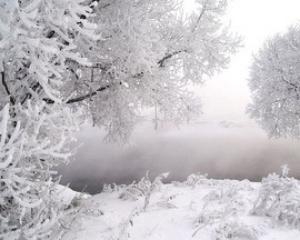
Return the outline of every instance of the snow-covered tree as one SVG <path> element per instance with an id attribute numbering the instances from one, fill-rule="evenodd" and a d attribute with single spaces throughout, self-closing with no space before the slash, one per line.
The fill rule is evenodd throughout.
<path id="1" fill-rule="evenodd" d="M 106 128 L 110 136 L 127 138 L 136 121 L 141 116 L 140 109 L 156 106 L 165 118 L 179 122 L 187 118 L 194 112 L 199 112 L 199 104 L 189 89 L 192 84 L 198 84 L 226 66 L 231 54 L 235 52 L 239 40 L 228 32 L 222 21 L 226 8 L 226 0 L 197 0 L 196 10 L 190 15 L 179 14 L 183 5 L 182 1 L 165 0 L 145 1 L 117 0 L 113 1 L 57 0 L 46 1 L 38 0 L 19 1 L 19 6 L 8 12 L 2 6 L 1 23 L 1 72 L 3 85 L 4 105 L 9 97 L 11 103 L 23 104 L 30 99 L 42 100 L 50 104 L 58 102 L 84 107 L 92 116 L 95 123 Z"/>
<path id="2" fill-rule="evenodd" d="M 104 126 L 108 132 L 109 136 L 126 139 L 135 123 L 141 116 L 140 110 L 144 108 L 156 107 L 158 116 L 177 122 L 187 119 L 193 114 L 199 111 L 199 103 L 191 91 L 192 84 L 199 84 L 226 66 L 232 53 L 235 52 L 239 39 L 230 34 L 222 21 L 226 8 L 226 1 L 214 0 L 202 0 L 196 1 L 195 10 L 191 15 L 179 14 L 183 6 L 183 1 L 165 0 L 144 1 L 118 0 L 112 1 L 102 0 L 94 9 L 96 15 L 94 19 L 98 25 L 97 31 L 101 34 L 101 38 L 96 45 L 92 42 L 85 46 L 92 63 L 92 67 L 81 67 L 78 73 L 73 74 L 74 82 L 74 97 L 69 102 L 76 102 L 86 106 L 87 110 L 91 111 L 94 122 L 100 126 Z"/>
<path id="3" fill-rule="evenodd" d="M 300 28 L 297 26 L 289 29 L 285 34 L 277 35 L 266 42 L 264 46 L 255 57 L 251 70 L 249 85 L 252 92 L 253 103 L 249 107 L 249 111 L 252 117 L 256 119 L 263 128 L 272 136 L 287 136 L 300 137 Z"/>
<path id="4" fill-rule="evenodd" d="M 79 35 L 82 40 L 89 39 L 96 40 L 95 26 L 86 20 L 92 9 L 86 6 L 84 0 L 28 0 L 26 1 L 14 1 L 0 2 L 0 78 L 1 82 L 0 93 L 1 126 L 0 133 L 0 239 L 58 239 L 60 211 L 62 206 L 52 201 L 53 175 L 52 168 L 68 160 L 71 152 L 67 145 L 72 141 L 72 134 L 75 127 L 74 116 L 69 108 L 63 105 L 64 87 L 70 80 L 68 76 L 68 65 L 70 61 L 79 62 L 83 65 L 88 63 L 73 42 Z"/>
<path id="5" fill-rule="evenodd" d="M 155 106 L 158 113 L 167 118 L 178 122 L 190 117 L 191 114 L 198 111 L 198 103 L 190 90 L 193 84 L 199 84 L 227 65 L 231 54 L 235 52 L 240 40 L 231 35 L 223 24 L 222 18 L 226 9 L 226 0 L 197 0 L 195 10 L 191 15 L 181 14 L 183 1 L 165 0 L 146 1 L 142 0 L 18 0 L 0 1 L 0 101 L 1 119 L 0 146 L 0 238 L 8 236 L 12 239 L 38 239 L 53 238 L 53 223 L 57 218 L 60 207 L 51 202 L 52 167 L 65 162 L 70 155 L 68 145 L 79 111 L 84 118 L 91 117 L 96 124 L 105 128 L 112 138 L 127 139 L 135 123 L 142 115 L 141 110 Z"/>

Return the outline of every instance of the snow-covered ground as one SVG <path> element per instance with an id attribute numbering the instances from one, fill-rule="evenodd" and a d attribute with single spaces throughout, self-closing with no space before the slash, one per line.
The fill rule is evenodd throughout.
<path id="1" fill-rule="evenodd" d="M 63 240 L 123 240 L 127 239 L 138 240 L 187 240 L 191 239 L 206 240 L 296 240 L 300 240 L 299 221 L 300 215 L 290 215 L 298 211 L 299 202 L 296 198 L 294 187 L 298 187 L 298 180 L 278 175 L 272 175 L 260 184 L 247 181 L 223 180 L 212 180 L 200 175 L 192 175 L 184 182 L 174 182 L 170 184 L 162 184 L 159 179 L 151 183 L 148 179 L 143 179 L 138 183 L 128 186 L 106 186 L 103 193 L 81 200 L 79 209 L 75 217 L 69 222 L 70 228 L 64 235 Z M 288 207 L 284 204 L 287 194 L 290 200 L 292 195 L 296 205 L 289 202 Z M 278 203 L 275 196 L 281 196 Z M 274 214 L 272 209 L 275 205 Z"/>

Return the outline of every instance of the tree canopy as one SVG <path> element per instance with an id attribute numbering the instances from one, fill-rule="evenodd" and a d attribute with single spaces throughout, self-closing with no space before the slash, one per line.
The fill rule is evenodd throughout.
<path id="1" fill-rule="evenodd" d="M 199 104 L 187 86 L 194 83 L 198 84 L 227 66 L 231 55 L 236 50 L 239 40 L 230 33 L 222 21 L 227 5 L 226 1 L 214 0 L 198 0 L 198 9 L 190 15 L 180 14 L 183 2 L 170 0 L 140 1 L 104 1 L 67 0 L 61 1 L 23 0 L 13 8 L 2 8 L 1 19 L 1 55 L 2 97 L 0 101 L 5 106 L 8 97 L 12 105 L 19 104 L 24 105 L 28 101 L 44 101 L 49 104 L 60 103 L 79 106 L 88 112 L 87 116 L 92 117 L 95 123 L 106 128 L 108 135 L 126 139 L 139 116 L 141 108 L 157 106 L 162 115 L 171 120 L 182 121 L 191 114 L 198 111 Z"/>
<path id="2" fill-rule="evenodd" d="M 249 106 L 249 111 L 252 117 L 256 119 L 263 128 L 268 132 L 270 136 L 287 136 L 300 137 L 300 131 L 300 71 L 300 30 L 298 26 L 290 28 L 285 34 L 277 35 L 267 41 L 263 47 L 256 56 L 252 65 L 249 81 L 249 84 L 252 94 L 253 103 Z"/>

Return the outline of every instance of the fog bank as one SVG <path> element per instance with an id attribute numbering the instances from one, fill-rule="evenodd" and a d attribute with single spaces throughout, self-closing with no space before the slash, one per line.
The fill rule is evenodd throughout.
<path id="1" fill-rule="evenodd" d="M 103 183 L 129 183 L 136 179 L 140 179 L 149 170 L 153 176 L 166 171 L 170 172 L 169 181 L 185 179 L 189 174 L 197 172 L 206 173 L 212 178 L 219 178 L 248 179 L 256 182 L 271 172 L 278 171 L 282 164 L 288 164 L 291 169 L 291 175 L 300 178 L 300 144 L 297 140 L 284 139 L 270 140 L 263 131 L 253 126 L 245 126 L 229 123 L 207 123 L 204 122 L 188 126 L 183 126 L 179 129 L 172 127 L 155 132 L 149 124 L 140 125 L 134 133 L 128 145 L 110 144 L 103 141 L 104 134 L 98 128 L 86 127 L 78 136 L 80 146 L 74 160 L 68 166 L 62 167 L 59 172 L 63 174 L 62 183 L 70 183 L 75 190 L 83 190 L 86 186 L 86 191 L 93 193 L 101 191 Z"/>

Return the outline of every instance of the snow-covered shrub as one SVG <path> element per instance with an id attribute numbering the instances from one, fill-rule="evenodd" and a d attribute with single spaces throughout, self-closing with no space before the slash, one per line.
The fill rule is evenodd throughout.
<path id="1" fill-rule="evenodd" d="M 124 189 L 119 196 L 120 199 L 127 200 L 137 200 L 141 197 L 145 196 L 146 192 L 149 191 L 149 190 L 151 186 L 151 181 L 148 176 L 147 174 L 146 176 L 142 178 L 139 182 L 133 182 Z"/>
<path id="2" fill-rule="evenodd" d="M 217 189 L 210 191 L 206 196 L 202 197 L 206 204 L 211 204 L 212 202 L 216 202 L 220 204 L 221 205 L 226 205 L 225 209 L 235 211 L 240 211 L 244 210 L 244 206 L 245 208 L 247 204 L 246 202 L 250 201 L 248 199 L 244 197 L 244 192 L 248 192 L 248 188 L 244 187 L 244 184 L 241 184 L 241 182 L 237 182 L 229 180 L 223 180 L 222 182 L 218 182 L 220 183 L 214 187 Z"/>
<path id="3" fill-rule="evenodd" d="M 104 215 L 104 213 L 101 209 L 101 204 L 99 203 L 88 202 L 88 206 L 87 204 L 81 212 L 83 214 L 88 216 L 97 217 Z M 78 206 L 82 205 L 82 199 L 80 199 L 79 203 L 80 205 Z"/>
<path id="4" fill-rule="evenodd" d="M 236 181 L 226 180 L 222 180 L 214 183 L 214 189 L 209 192 L 208 194 L 203 197 L 203 204 L 202 208 L 195 221 L 196 229 L 194 235 L 201 229 L 215 224 L 220 224 L 224 222 L 224 219 L 235 217 L 248 212 L 250 208 L 252 200 L 247 198 L 247 194 L 249 191 L 249 187 L 247 182 L 243 183 Z"/>
<path id="5" fill-rule="evenodd" d="M 259 235 L 262 234 L 261 230 L 257 229 L 252 226 L 241 223 L 239 221 L 235 220 L 236 221 L 230 221 L 219 224 L 214 231 L 213 237 L 212 240 L 258 240 Z"/>
<path id="6" fill-rule="evenodd" d="M 219 220 L 225 217 L 225 213 L 224 209 L 203 209 L 198 216 L 196 221 L 195 223 L 196 227 L 201 228 L 219 221 L 221 221 Z"/>
<path id="7" fill-rule="evenodd" d="M 66 145 L 71 139 L 70 132 L 72 132 L 72 119 L 68 117 L 68 113 L 66 110 L 61 116 L 61 111 L 50 112 L 45 105 L 33 106 L 28 102 L 27 107 L 10 109 L 8 104 L 1 112 L 0 117 L 0 210 L 0 238 L 9 239 L 19 239 L 20 235 L 24 239 L 44 239 L 57 236 L 59 227 L 58 220 L 61 217 L 62 205 L 55 201 L 53 195 L 55 187 L 52 177 L 55 172 L 51 171 L 51 168 L 66 161 L 70 157 L 70 153 Z M 17 116 L 14 120 L 10 115 L 10 111 L 19 111 Z M 51 130 L 52 134 L 47 133 Z"/>
<path id="8" fill-rule="evenodd" d="M 111 183 L 113 184 L 103 184 L 103 187 L 102 192 L 110 193 L 114 192 L 118 192 L 122 191 L 126 188 L 129 187 L 125 184 L 119 184 L 119 185 L 115 183 Z"/>
<path id="9" fill-rule="evenodd" d="M 300 188 L 299 181 L 293 178 L 288 177 L 285 170 L 281 175 L 275 174 L 270 174 L 267 178 L 263 179 L 261 188 L 259 196 L 255 204 L 253 209 L 253 213 L 259 215 L 265 215 L 271 217 L 275 220 L 286 223 L 293 226 L 299 227 L 300 215 Z"/>
<path id="10" fill-rule="evenodd" d="M 151 191 L 151 187 L 154 191 L 154 189 L 159 189 L 159 188 L 162 184 L 161 180 L 169 175 L 165 174 L 162 174 L 157 177 L 152 182 L 149 176 L 149 172 L 147 172 L 145 177 L 143 177 L 140 181 L 136 182 L 135 181 L 129 185 L 123 190 L 119 196 L 119 198 L 126 200 L 137 200 L 141 197 L 146 196 L 149 191 Z M 107 189 L 111 189 L 111 185 L 110 187 Z M 116 187 L 113 188 L 116 189 Z"/>
<path id="11" fill-rule="evenodd" d="M 162 179 L 167 178 L 169 174 L 170 173 L 164 173 L 157 176 L 152 182 L 149 176 L 149 172 L 147 172 L 145 177 L 143 177 L 138 183 L 134 182 L 127 187 L 120 195 L 119 198 L 123 199 L 124 200 L 137 200 L 141 197 L 144 197 L 144 204 L 143 209 L 145 210 L 149 204 L 151 194 L 156 190 L 160 190 L 160 188 L 162 185 Z"/>
<path id="12" fill-rule="evenodd" d="M 69 209 L 78 207 L 82 205 L 83 200 L 85 200 L 91 197 L 92 196 L 84 192 L 78 192 L 74 191 L 67 186 L 62 186 L 64 185 L 57 184 L 55 187 L 53 194 L 54 200 L 58 202 L 63 205 L 65 209 Z"/>
<path id="13" fill-rule="evenodd" d="M 288 171 L 286 167 L 284 167 L 281 175 L 274 173 L 263 179 L 261 188 L 259 192 L 259 195 L 253 207 L 252 213 L 256 215 L 263 216 L 267 216 L 273 219 L 274 221 L 282 223 L 292 227 L 300 228 L 300 185 L 298 180 L 287 176 Z"/>
<path id="14" fill-rule="evenodd" d="M 207 180 L 208 175 L 207 174 L 195 173 L 197 174 L 192 174 L 188 176 L 186 181 L 185 182 L 186 185 L 194 187 L 197 185 L 201 184 L 208 181 Z"/>

